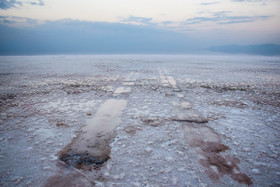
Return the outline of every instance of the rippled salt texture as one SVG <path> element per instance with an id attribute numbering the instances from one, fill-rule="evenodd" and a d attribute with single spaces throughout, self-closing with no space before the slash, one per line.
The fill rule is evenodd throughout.
<path id="1" fill-rule="evenodd" d="M 0 57 L 0 186 L 51 186 L 55 185 L 108 186 L 244 186 L 251 184 L 255 186 L 280 186 L 280 57 L 244 56 L 201 56 L 191 55 L 187 56 L 141 55 L 112 55 L 104 56 L 70 55 L 68 56 L 14 56 Z M 58 153 L 82 135 L 88 121 L 95 120 L 95 112 L 110 99 L 123 101 L 127 103 L 121 114 L 119 126 L 114 129 L 114 139 L 106 142 L 110 145 L 110 159 L 98 169 L 79 169 L 67 166 L 60 160 Z M 235 170 L 224 170 L 224 166 L 235 167 Z M 183 116 L 185 120 L 175 120 L 178 115 Z"/>

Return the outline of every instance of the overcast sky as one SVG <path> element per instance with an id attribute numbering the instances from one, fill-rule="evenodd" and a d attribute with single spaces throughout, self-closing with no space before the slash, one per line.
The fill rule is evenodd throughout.
<path id="1" fill-rule="evenodd" d="M 92 23 L 99 22 L 140 26 L 148 28 L 167 30 L 174 31 L 174 33 L 183 34 L 188 38 L 193 38 L 198 46 L 204 44 L 204 46 L 230 44 L 250 44 L 271 43 L 280 44 L 280 0 L 180 0 L 78 0 L 0 0 L 0 23 L 4 26 L 10 26 L 18 28 L 29 26 L 47 25 L 52 22 L 59 21 L 63 25 L 63 19 L 82 22 Z"/>

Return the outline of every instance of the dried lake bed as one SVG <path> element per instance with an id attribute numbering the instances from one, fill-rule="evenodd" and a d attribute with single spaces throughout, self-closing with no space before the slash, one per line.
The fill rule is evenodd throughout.
<path id="1" fill-rule="evenodd" d="M 55 56 L 0 56 L 0 186 L 249 186 L 280 186 L 280 57 L 246 56 L 147 55 L 59 55 Z"/>

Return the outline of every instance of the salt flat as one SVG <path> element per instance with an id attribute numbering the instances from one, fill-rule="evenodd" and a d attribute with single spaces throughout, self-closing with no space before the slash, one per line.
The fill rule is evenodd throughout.
<path id="1" fill-rule="evenodd" d="M 243 56 L 152 55 L 59 55 L 55 56 L 0 56 L 0 186 L 7 186 L 177 186 L 280 186 L 280 57 Z"/>

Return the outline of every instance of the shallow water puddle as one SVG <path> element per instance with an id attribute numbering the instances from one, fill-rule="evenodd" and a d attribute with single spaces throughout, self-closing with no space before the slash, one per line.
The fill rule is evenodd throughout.
<path id="1" fill-rule="evenodd" d="M 168 87 L 168 83 L 169 83 L 166 76 L 165 76 L 163 72 L 162 67 L 158 67 L 158 69 L 160 77 L 161 82 L 164 87 Z"/>
<path id="2" fill-rule="evenodd" d="M 102 104 L 95 114 L 93 118 L 87 121 L 87 125 L 82 129 L 82 133 L 60 152 L 59 155 L 60 160 L 64 161 L 68 165 L 73 166 L 77 168 L 82 168 L 86 169 L 90 164 L 94 167 L 100 167 L 105 162 L 109 159 L 110 149 L 109 145 L 113 138 L 115 137 L 114 132 L 115 127 L 119 125 L 121 121 L 121 115 L 124 108 L 126 107 L 127 101 L 125 100 L 109 99 Z"/>
<path id="3" fill-rule="evenodd" d="M 172 76 L 166 76 L 167 79 L 170 85 L 174 88 L 178 87 L 176 86 L 176 82 Z"/>
<path id="4" fill-rule="evenodd" d="M 168 81 L 164 75 L 161 75 L 160 77 L 162 85 L 165 87 L 169 86 L 168 85 Z"/>
<path id="5" fill-rule="evenodd" d="M 165 87 L 167 87 L 171 86 L 173 89 L 173 91 L 177 92 L 181 92 L 182 90 L 182 89 L 177 87 L 177 84 L 175 80 L 167 70 L 165 67 L 161 66 L 159 67 L 158 68 L 158 69 L 162 85 Z"/>

